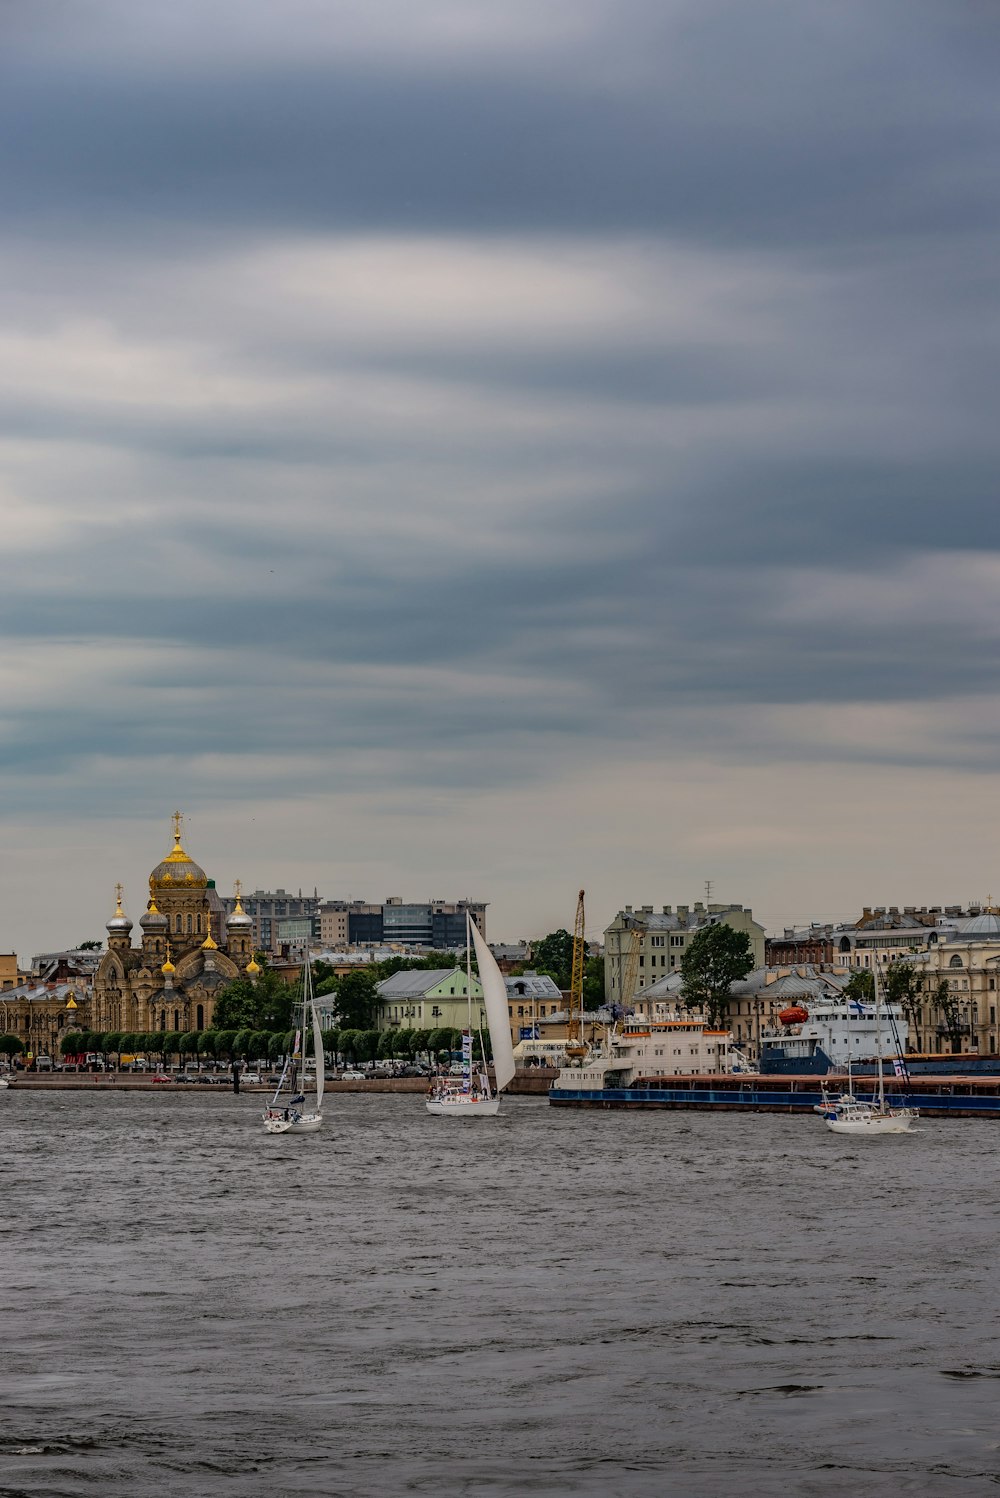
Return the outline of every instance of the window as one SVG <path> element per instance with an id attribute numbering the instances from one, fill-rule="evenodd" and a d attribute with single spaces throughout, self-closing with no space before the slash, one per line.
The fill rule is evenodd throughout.
<path id="1" fill-rule="evenodd" d="M 950 960 L 949 965 L 952 968 L 961 968 L 963 965 L 962 959 L 960 955 L 956 953 Z"/>
<path id="2" fill-rule="evenodd" d="M 191 914 L 187 914 L 187 934 L 193 934 L 193 918 Z"/>

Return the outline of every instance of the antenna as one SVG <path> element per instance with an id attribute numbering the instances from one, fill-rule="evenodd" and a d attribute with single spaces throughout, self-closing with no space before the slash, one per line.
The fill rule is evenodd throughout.
<path id="1" fill-rule="evenodd" d="M 713 881 L 710 879 L 706 879 L 704 883 L 705 893 L 705 900 L 706 906 L 710 905 L 712 899 Z"/>

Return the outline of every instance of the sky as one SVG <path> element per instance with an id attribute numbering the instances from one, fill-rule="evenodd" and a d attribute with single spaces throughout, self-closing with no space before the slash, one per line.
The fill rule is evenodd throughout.
<path id="1" fill-rule="evenodd" d="M 866 903 L 958 903 L 1000 892 L 993 814 L 999 793 L 998 201 L 1000 13 L 978 0 L 350 0 L 3 0 L 0 4 L 0 622 L 0 786 L 4 879 L 0 947 L 27 956 L 102 935 L 120 879 L 135 921 L 179 807 L 187 848 L 220 886 L 305 888 L 333 898 L 487 899 L 490 938 L 511 941 L 570 925 L 581 886 L 593 937 L 622 905 L 736 901 L 769 927 L 854 917 Z"/>

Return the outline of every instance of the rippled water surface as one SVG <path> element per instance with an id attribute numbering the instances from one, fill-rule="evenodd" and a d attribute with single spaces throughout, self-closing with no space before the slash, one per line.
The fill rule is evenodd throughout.
<path id="1" fill-rule="evenodd" d="M 431 1119 L 418 1096 L 338 1096 L 319 1136 L 266 1137 L 258 1126 L 260 1098 L 207 1095 L 1 1092 L 4 1305 L 0 1494 L 298 1498 L 302 1495 L 777 1495 L 978 1495 L 1000 1484 L 998 1126 L 994 1122 L 928 1120 L 918 1135 L 862 1143 L 829 1135 L 813 1117 L 554 1111 L 541 1099 L 508 1099 L 497 1122 Z"/>

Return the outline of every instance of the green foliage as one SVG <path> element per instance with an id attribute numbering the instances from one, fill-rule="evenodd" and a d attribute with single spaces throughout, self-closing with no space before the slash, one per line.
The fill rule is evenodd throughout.
<path id="1" fill-rule="evenodd" d="M 254 1032 L 248 1028 L 244 1028 L 235 1033 L 232 1045 L 233 1054 L 240 1059 L 245 1060 L 250 1059 L 254 1036 Z"/>
<path id="2" fill-rule="evenodd" d="M 265 970 L 255 982 L 244 976 L 234 980 L 221 990 L 216 1001 L 213 1018 L 217 1028 L 238 1030 L 247 1029 L 270 1032 L 287 1029 L 292 1020 L 293 1010 L 301 1001 L 301 993 L 298 985 L 290 985 L 270 970 Z"/>
<path id="3" fill-rule="evenodd" d="M 341 1032 L 337 1029 L 327 1029 L 322 1031 L 323 1044 L 326 1051 L 336 1065 L 338 1061 L 341 1045 Z"/>
<path id="4" fill-rule="evenodd" d="M 720 1028 L 727 1019 L 731 984 L 745 977 L 753 969 L 753 955 L 749 935 L 722 922 L 701 928 L 685 951 L 681 961 L 682 991 L 687 1006 L 702 1009 L 711 1028 Z"/>
<path id="5" fill-rule="evenodd" d="M 117 1032 L 106 1032 L 103 1038 L 102 1054 L 115 1055 L 119 1054 L 123 1048 L 122 1043 L 123 1037 L 121 1033 Z"/>
<path id="6" fill-rule="evenodd" d="M 410 1032 L 410 1055 L 415 1058 L 428 1053 L 431 1033 L 429 1029 L 415 1029 Z"/>
<path id="7" fill-rule="evenodd" d="M 22 1041 L 17 1037 L 12 1034 L 2 1034 L 0 1037 L 0 1053 L 4 1054 L 9 1057 L 21 1054 L 24 1048 Z"/>
<path id="8" fill-rule="evenodd" d="M 178 1052 L 181 1056 L 188 1055 L 193 1055 L 197 1053 L 198 1041 L 198 1032 L 187 1032 L 181 1035 L 178 1048 Z"/>
<path id="9" fill-rule="evenodd" d="M 270 1034 L 264 1031 L 254 1031 L 251 1036 L 249 1055 L 251 1060 L 267 1059 Z"/>
<path id="10" fill-rule="evenodd" d="M 273 1062 L 278 1061 L 284 1053 L 284 1037 L 276 1033 L 272 1033 L 269 1038 L 266 1055 Z"/>
<path id="11" fill-rule="evenodd" d="M 359 1059 L 364 1062 L 373 1062 L 377 1057 L 380 1038 L 380 1032 L 374 1029 L 367 1029 L 359 1032 Z"/>
<path id="12" fill-rule="evenodd" d="M 81 1031 L 70 1031 L 63 1035 L 60 1042 L 60 1054 L 64 1056 L 81 1054 L 83 1052 Z"/>
<path id="13" fill-rule="evenodd" d="M 852 974 L 844 986 L 844 995 L 850 1001 L 864 1004 L 873 1002 L 875 997 L 874 978 L 872 972 L 868 970 L 858 970 Z"/>
<path id="14" fill-rule="evenodd" d="M 603 957 L 592 957 L 585 959 L 583 989 L 583 1006 L 586 1011 L 595 1011 L 605 1004 L 605 970 Z"/>
<path id="15" fill-rule="evenodd" d="M 397 1031 L 380 1031 L 376 1049 L 377 1059 L 390 1060 L 397 1054 L 396 1049 Z"/>
<path id="16" fill-rule="evenodd" d="M 910 1021 L 914 1019 L 920 987 L 920 979 L 918 971 L 914 964 L 905 960 L 891 963 L 885 972 L 884 979 L 884 991 L 887 1001 L 901 1005 L 904 1014 Z"/>
<path id="17" fill-rule="evenodd" d="M 339 980 L 335 994 L 337 1018 L 341 1025 L 360 1030 L 369 1030 L 375 1022 L 378 998 L 376 981 L 370 969 L 360 969 L 344 974 Z"/>
<path id="18" fill-rule="evenodd" d="M 236 1053 L 234 1049 L 237 1033 L 235 1029 L 217 1029 L 216 1034 L 216 1056 L 225 1059 L 232 1059 Z"/>
<path id="19" fill-rule="evenodd" d="M 78 944 L 77 951 L 100 951 L 104 943 L 98 939 L 89 939 Z"/>
<path id="20" fill-rule="evenodd" d="M 359 1032 L 351 1028 L 340 1030 L 340 1045 L 346 1059 L 350 1062 L 354 1062 L 358 1057 L 357 1049 Z"/>
<path id="21" fill-rule="evenodd" d="M 947 1037 L 956 1051 L 961 1043 L 963 1029 L 960 1017 L 960 1005 L 957 991 L 951 989 L 947 980 L 941 979 L 933 996 L 933 1002 L 941 1014 Z"/>
<path id="22" fill-rule="evenodd" d="M 531 944 L 533 968 L 540 973 L 548 973 L 561 989 L 569 989 L 572 978 L 573 936 L 566 930 L 561 928 Z"/>

